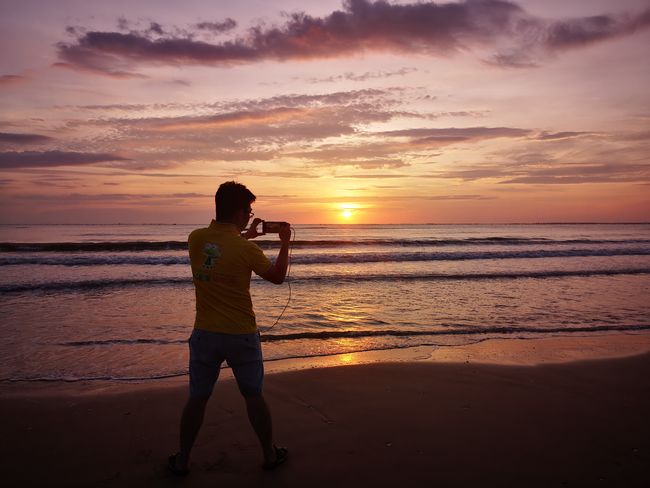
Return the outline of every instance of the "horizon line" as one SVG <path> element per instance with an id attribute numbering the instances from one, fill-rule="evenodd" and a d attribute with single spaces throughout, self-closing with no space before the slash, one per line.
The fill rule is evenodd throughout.
<path id="1" fill-rule="evenodd" d="M 620 222 L 614 221 L 540 221 L 536 222 L 452 222 L 448 223 L 436 222 L 386 223 L 308 223 L 290 224 L 298 226 L 311 226 L 315 225 L 326 226 L 388 226 L 411 225 L 518 225 L 639 225 L 650 224 L 650 221 L 624 221 Z M 69 225 L 80 226 L 84 225 L 93 226 L 110 226 L 119 225 L 130 226 L 145 225 L 149 226 L 158 225 L 205 225 L 205 223 L 176 223 L 154 222 L 124 223 L 126 222 L 100 223 L 86 223 L 78 222 L 76 223 L 0 223 L 0 226 L 45 226 L 49 225 L 56 226 L 62 226 Z"/>

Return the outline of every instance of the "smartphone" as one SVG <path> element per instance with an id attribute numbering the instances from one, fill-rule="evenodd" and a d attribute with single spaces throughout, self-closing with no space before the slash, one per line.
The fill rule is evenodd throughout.
<path id="1" fill-rule="evenodd" d="M 285 223 L 286 222 L 267 221 L 263 221 L 262 224 L 262 231 L 264 234 L 275 233 L 279 233 L 281 228 Z"/>

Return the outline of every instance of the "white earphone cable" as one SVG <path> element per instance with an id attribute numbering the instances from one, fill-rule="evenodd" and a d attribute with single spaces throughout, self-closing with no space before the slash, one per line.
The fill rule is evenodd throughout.
<path id="1" fill-rule="evenodd" d="M 285 279 L 288 285 L 289 293 L 287 301 L 285 305 L 280 314 L 275 321 L 270 327 L 264 328 L 265 332 L 271 329 L 279 322 L 286 310 L 291 300 L 292 296 L 291 283 L 289 279 L 290 277 L 291 263 L 293 244 L 295 241 L 295 229 L 291 226 L 292 238 L 290 244 L 289 250 L 288 261 L 288 267 Z"/>

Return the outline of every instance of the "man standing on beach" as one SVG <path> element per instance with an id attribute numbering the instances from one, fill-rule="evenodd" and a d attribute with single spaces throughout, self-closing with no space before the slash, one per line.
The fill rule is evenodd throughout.
<path id="1" fill-rule="evenodd" d="M 247 232 L 243 233 L 253 213 L 251 205 L 257 198 L 244 185 L 232 181 L 221 184 L 215 196 L 216 218 L 208 227 L 194 230 L 188 238 L 189 252 L 196 295 L 196 316 L 194 328 L 189 341 L 190 357 L 190 388 L 189 397 L 183 411 L 180 426 L 180 451 L 169 458 L 168 467 L 176 475 L 188 475 L 190 453 L 203 421 L 206 406 L 218 377 L 223 360 L 231 367 L 241 393 L 245 400 L 249 420 L 260 442 L 264 458 L 263 469 L 272 469 L 283 463 L 288 457 L 287 449 L 273 445 L 271 415 L 262 393 L 264 371 L 261 346 L 250 294 L 251 270 L 267 281 L 277 284 L 284 283 L 288 265 L 288 251 L 291 232 L 289 223 L 283 224 L 279 233 L 281 247 L 275 263 L 271 263 L 258 246 L 246 240 L 258 237 L 256 228 L 260 220 L 255 219 Z"/>

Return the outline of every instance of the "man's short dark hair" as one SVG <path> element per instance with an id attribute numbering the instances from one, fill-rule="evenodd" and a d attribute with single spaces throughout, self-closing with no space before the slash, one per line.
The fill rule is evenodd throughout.
<path id="1" fill-rule="evenodd" d="M 215 195 L 216 220 L 221 221 L 226 221 L 231 219 L 235 213 L 241 209 L 246 209 L 255 201 L 256 196 L 242 184 L 233 181 L 229 181 L 220 185 Z"/>

